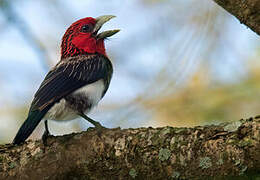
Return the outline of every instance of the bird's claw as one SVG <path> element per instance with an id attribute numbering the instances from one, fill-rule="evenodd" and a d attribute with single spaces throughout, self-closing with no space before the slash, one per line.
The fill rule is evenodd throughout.
<path id="1" fill-rule="evenodd" d="M 47 141 L 48 137 L 50 137 L 51 136 L 49 132 L 50 131 L 47 131 L 45 130 L 43 135 L 42 136 L 43 145 L 46 146 L 47 146 Z"/>
<path id="2" fill-rule="evenodd" d="M 94 125 L 96 129 L 105 129 L 107 128 L 103 126 L 98 122 L 97 121 Z"/>
<path id="3" fill-rule="evenodd" d="M 95 127 L 89 127 L 88 130 L 95 130 L 100 131 L 104 129 L 108 129 L 107 128 L 103 126 L 99 123 L 98 123 L 93 126 Z"/>
<path id="4" fill-rule="evenodd" d="M 100 139 L 103 130 L 106 129 L 107 129 L 107 128 L 103 126 L 99 123 L 98 122 L 92 125 L 96 126 L 94 127 L 90 127 L 89 126 L 88 131 L 90 130 L 90 131 L 94 130 L 98 133 L 97 134 L 99 137 Z"/>

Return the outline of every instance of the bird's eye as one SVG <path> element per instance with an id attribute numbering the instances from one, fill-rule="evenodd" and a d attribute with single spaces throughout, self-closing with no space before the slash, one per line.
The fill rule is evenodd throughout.
<path id="1" fill-rule="evenodd" d="M 88 24 L 87 24 L 83 26 L 82 25 L 81 32 L 87 33 L 92 31 L 93 27 L 92 25 Z"/>

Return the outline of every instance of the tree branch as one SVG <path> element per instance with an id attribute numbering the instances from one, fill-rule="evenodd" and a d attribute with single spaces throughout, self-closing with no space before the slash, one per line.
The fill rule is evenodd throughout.
<path id="1" fill-rule="evenodd" d="M 258 0 L 214 0 L 216 3 L 222 7 L 227 11 L 236 17 L 239 21 L 247 26 L 259 35 L 260 35 L 260 1 Z"/>
<path id="2" fill-rule="evenodd" d="M 0 179 L 79 179 L 132 179 L 134 178 L 139 179 L 143 178 L 148 179 L 191 179 L 212 177 L 235 176 L 260 173 L 260 117 L 256 117 L 231 123 L 190 128 L 181 128 L 165 127 L 161 128 L 115 129 L 105 129 L 100 132 L 92 129 L 85 132 L 57 137 L 51 137 L 48 141 L 48 145 L 45 149 L 41 141 L 30 141 L 20 146 L 14 146 L 9 144 L 0 146 Z"/>

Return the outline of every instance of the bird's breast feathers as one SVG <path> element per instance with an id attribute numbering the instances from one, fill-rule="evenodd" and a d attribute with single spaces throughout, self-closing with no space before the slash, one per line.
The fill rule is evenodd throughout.
<path id="1" fill-rule="evenodd" d="M 101 99 L 104 92 L 105 87 L 103 79 L 101 79 L 93 83 L 83 86 L 64 98 L 62 98 L 59 102 L 55 103 L 51 109 L 49 110 L 45 116 L 45 120 L 46 119 L 61 121 L 72 120 L 78 117 L 78 111 L 84 111 L 82 112 L 87 113 L 95 106 L 96 106 Z"/>

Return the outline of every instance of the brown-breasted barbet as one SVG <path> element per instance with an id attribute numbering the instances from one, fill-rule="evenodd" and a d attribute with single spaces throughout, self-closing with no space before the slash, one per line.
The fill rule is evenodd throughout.
<path id="1" fill-rule="evenodd" d="M 116 16 L 111 15 L 105 15 L 97 18 L 87 17 L 74 22 L 66 31 L 62 39 L 61 50 L 61 59 L 48 73 L 37 91 L 32 102 L 27 118 L 20 128 L 13 141 L 13 144 L 19 144 L 25 141 L 31 134 L 41 120 L 45 120 L 45 131 L 42 138 L 45 145 L 49 133 L 47 121 L 48 120 L 64 121 L 71 120 L 81 117 L 93 124 L 97 128 L 102 128 L 101 124 L 93 120 L 86 115 L 103 97 L 107 91 L 109 86 L 113 71 L 112 64 L 106 53 L 104 42 L 105 39 L 119 32 L 119 30 L 110 30 L 99 33 L 98 32 L 104 23 L 105 23 Z"/>

